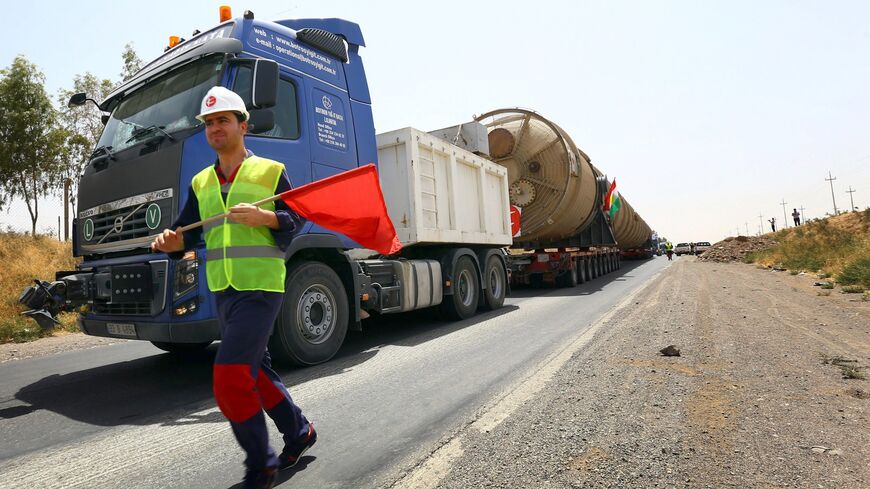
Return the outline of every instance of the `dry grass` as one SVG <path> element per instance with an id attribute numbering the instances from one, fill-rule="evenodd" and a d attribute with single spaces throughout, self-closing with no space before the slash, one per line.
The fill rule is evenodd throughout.
<path id="1" fill-rule="evenodd" d="M 29 341 L 46 335 L 33 320 L 19 314 L 25 309 L 18 302 L 21 291 L 27 286 L 32 284 L 34 278 L 50 281 L 54 279 L 54 272 L 64 270 L 73 270 L 76 262 L 72 256 L 70 243 L 59 242 L 48 236 L 32 236 L 15 233 L 0 233 L 0 263 L 4 263 L 0 271 L 0 343 Z M 63 325 L 58 329 L 72 331 L 76 330 L 74 314 L 63 314 L 60 319 Z"/>
<path id="2" fill-rule="evenodd" d="M 765 266 L 781 266 L 790 270 L 814 272 L 820 271 L 826 275 L 836 277 L 838 282 L 844 285 L 862 285 L 870 288 L 870 208 L 862 212 L 854 212 L 808 223 L 800 227 L 785 229 L 774 234 L 777 244 L 767 249 L 753 253 L 746 260 Z"/>

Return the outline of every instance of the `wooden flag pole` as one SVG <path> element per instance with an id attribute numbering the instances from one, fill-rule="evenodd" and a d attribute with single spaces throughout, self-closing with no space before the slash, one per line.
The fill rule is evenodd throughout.
<path id="1" fill-rule="evenodd" d="M 212 222 L 218 221 L 230 216 L 229 212 L 222 214 L 213 216 L 209 218 L 181 227 L 177 232 L 185 232 Z M 258 207 L 271 202 L 281 199 L 283 194 L 278 194 L 253 203 L 251 205 Z"/>

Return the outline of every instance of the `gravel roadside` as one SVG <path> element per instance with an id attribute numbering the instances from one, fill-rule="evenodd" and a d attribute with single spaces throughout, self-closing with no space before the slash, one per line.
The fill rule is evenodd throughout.
<path id="1" fill-rule="evenodd" d="M 683 257 L 634 298 L 634 303 L 615 312 L 586 346 L 577 352 L 538 394 L 491 430 L 476 430 L 471 424 L 444 446 L 453 452 L 451 464 L 422 478 L 429 480 L 418 487 L 462 488 L 479 487 L 527 488 L 676 487 L 803 487 L 870 488 L 870 380 L 844 379 L 847 366 L 870 367 L 870 303 L 857 296 L 835 293 L 824 297 L 808 278 L 758 269 L 750 265 L 706 263 Z M 675 344 L 682 355 L 665 357 L 658 350 Z M 844 360 L 841 368 L 829 361 L 838 357 Z M 858 370 L 870 379 L 870 369 Z"/>
<path id="2" fill-rule="evenodd" d="M 0 344 L 0 364 L 10 361 L 14 361 L 51 355 L 64 352 L 97 347 L 115 343 L 125 342 L 130 340 L 89 336 L 82 333 L 69 333 L 59 332 L 53 336 L 26 343 L 12 343 Z"/>

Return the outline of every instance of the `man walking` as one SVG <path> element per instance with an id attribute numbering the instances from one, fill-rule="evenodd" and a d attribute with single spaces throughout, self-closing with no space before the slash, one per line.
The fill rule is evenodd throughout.
<path id="1" fill-rule="evenodd" d="M 213 390 L 219 409 L 229 420 L 236 439 L 246 453 L 244 488 L 272 488 L 277 470 L 293 466 L 317 440 L 316 430 L 293 401 L 279 376 L 272 369 L 267 344 L 282 303 L 286 275 L 284 251 L 301 223 L 297 215 L 280 200 L 257 208 L 249 203 L 292 189 L 282 163 L 255 156 L 244 145 L 248 115 L 244 102 L 237 94 L 223 87 L 213 87 L 204 97 L 198 119 L 204 123 L 207 142 L 217 152 L 217 161 L 194 176 L 185 206 L 173 226 L 154 238 L 152 249 L 177 255 L 196 246 L 204 234 L 206 249 L 206 272 L 209 289 L 215 293 L 221 339 L 213 370 Z M 269 446 L 264 411 L 272 418 L 283 437 L 285 445 L 280 456 Z M 181 234 L 177 228 L 226 212 L 230 212 L 230 217 Z"/>
<path id="2" fill-rule="evenodd" d="M 769 218 L 769 222 L 771 226 L 772 232 L 776 232 L 776 218 L 774 217 L 773 216 L 770 220 Z"/>
<path id="3" fill-rule="evenodd" d="M 801 221 L 801 217 L 799 212 L 794 207 L 792 215 L 794 222 L 795 227 L 799 226 Z"/>

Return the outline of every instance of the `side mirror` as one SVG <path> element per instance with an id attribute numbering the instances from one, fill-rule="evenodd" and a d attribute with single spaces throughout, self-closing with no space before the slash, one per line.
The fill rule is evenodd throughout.
<path id="1" fill-rule="evenodd" d="M 88 99 L 87 94 L 83 92 L 77 93 L 71 96 L 68 103 L 68 107 L 70 108 L 83 105 Z"/>
<path id="2" fill-rule="evenodd" d="M 270 131 L 275 125 L 275 116 L 272 110 L 268 109 L 253 109 L 249 111 L 249 118 L 248 123 L 249 127 L 248 131 L 253 134 L 260 134 Z"/>
<path id="3" fill-rule="evenodd" d="M 101 116 L 101 121 L 104 126 L 107 125 L 108 122 L 110 118 L 110 116 L 105 114 Z"/>
<path id="4" fill-rule="evenodd" d="M 272 60 L 257 59 L 254 63 L 251 100 L 253 108 L 262 109 L 272 107 L 277 103 L 277 92 L 279 76 L 278 63 Z"/>

